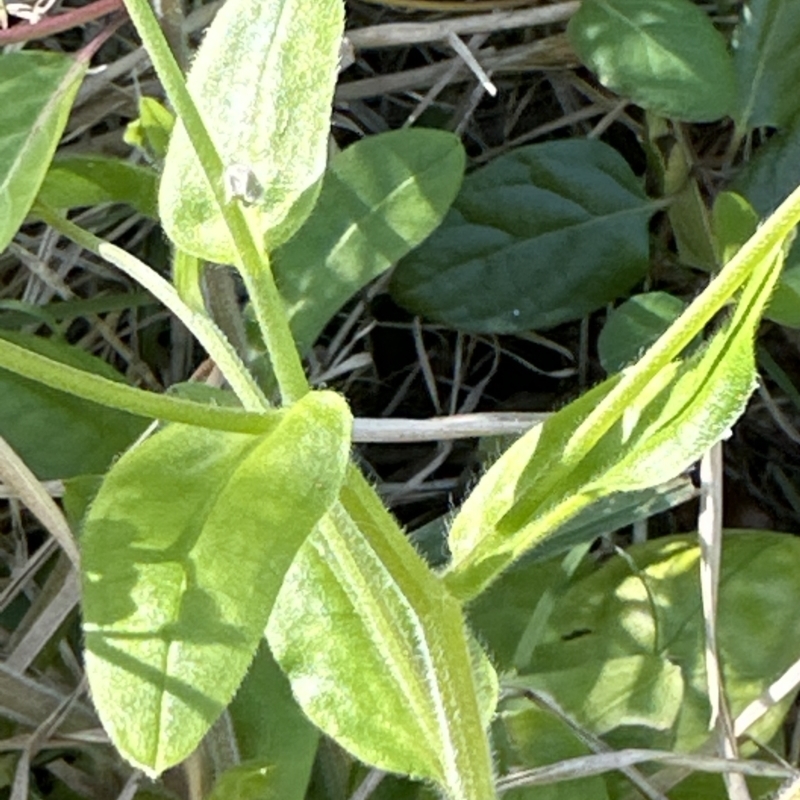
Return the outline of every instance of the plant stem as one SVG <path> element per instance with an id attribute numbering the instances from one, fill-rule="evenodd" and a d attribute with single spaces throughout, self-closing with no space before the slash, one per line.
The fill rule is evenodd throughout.
<path id="1" fill-rule="evenodd" d="M 122 410 L 138 416 L 233 432 L 256 434 L 265 432 L 275 424 L 276 412 L 256 412 L 203 404 L 162 394 L 141 390 L 62 363 L 0 338 L 0 368 L 66 393 L 111 408 Z"/>
<path id="2" fill-rule="evenodd" d="M 183 124 L 214 194 L 217 204 L 237 250 L 239 268 L 251 294 L 251 298 L 284 403 L 289 404 L 299 399 L 310 389 L 269 264 L 264 248 L 258 243 L 237 202 L 229 202 L 225 195 L 223 175 L 225 167 L 187 89 L 180 69 L 147 0 L 125 0 L 126 8 L 148 52 L 169 99 Z"/>
<path id="3" fill-rule="evenodd" d="M 41 203 L 37 203 L 36 210 L 42 220 L 53 228 L 90 251 L 97 254 L 126 273 L 161 302 L 192 332 L 214 361 L 246 409 L 254 411 L 259 411 L 269 407 L 269 403 L 225 336 L 208 317 L 189 308 L 181 299 L 174 287 L 150 267 L 122 249 L 111 244 L 69 221 L 53 210 Z"/>
<path id="4" fill-rule="evenodd" d="M 563 464 L 570 464 L 578 460 L 599 441 L 621 415 L 632 399 L 638 395 L 652 378 L 681 352 L 734 295 L 761 261 L 778 249 L 800 221 L 800 186 L 791 194 L 744 245 L 702 292 L 645 354 L 635 366 L 625 373 L 620 381 L 575 431 L 565 448 Z"/>

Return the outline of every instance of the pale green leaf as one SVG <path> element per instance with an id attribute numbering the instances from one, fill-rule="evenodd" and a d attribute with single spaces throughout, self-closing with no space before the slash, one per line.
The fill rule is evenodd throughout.
<path id="1" fill-rule="evenodd" d="M 436 782 L 452 800 L 486 800 L 493 797 L 491 757 L 485 731 L 497 700 L 492 667 L 467 634 L 460 608 L 402 535 L 396 523 L 353 471 L 336 502 L 301 549 L 285 580 L 267 629 L 268 640 L 278 662 L 290 678 L 294 694 L 307 716 L 321 729 L 364 762 L 386 770 Z"/>
<path id="2" fill-rule="evenodd" d="M 723 38 L 714 28 L 708 16 L 690 0 L 584 0 L 569 24 L 568 35 L 581 60 L 596 73 L 602 84 L 646 109 L 666 116 L 694 122 L 706 122 L 719 119 L 731 113 L 736 99 L 736 86 L 732 61 Z"/>
<path id="3" fill-rule="evenodd" d="M 253 228 L 267 237 L 269 250 L 287 240 L 300 226 L 312 208 L 316 193 L 310 190 L 321 178 L 327 158 L 327 140 L 343 21 L 343 0 L 228 0 L 216 16 L 194 60 L 187 84 L 226 169 L 249 169 L 264 193 L 244 210 Z M 175 244 L 187 252 L 210 261 L 234 264 L 236 251 L 211 189 L 196 157 L 183 124 L 179 121 L 170 140 L 160 187 L 159 204 L 164 229 Z"/>
<path id="4" fill-rule="evenodd" d="M 286 304 L 296 342 L 304 353 L 341 306 L 369 282 L 379 276 L 417 245 L 439 225 L 451 205 L 462 182 L 466 156 L 458 138 L 441 130 L 406 129 L 368 137 L 351 146 L 334 158 L 324 176 L 318 201 L 301 232 L 272 254 L 272 266 L 280 292 Z"/>
<path id="5" fill-rule="evenodd" d="M 5 249 L 26 217 L 35 199 L 65 126 L 70 109 L 87 67 L 87 63 L 60 54 L 38 51 L 3 53 L 0 59 L 0 106 L 4 109 L 0 132 L 0 253 Z"/>
<path id="6" fill-rule="evenodd" d="M 682 190 L 672 198 L 667 212 L 678 252 L 679 260 L 684 264 L 706 271 L 713 271 L 718 266 L 710 220 L 710 216 L 697 179 L 691 176 Z"/>
<path id="7" fill-rule="evenodd" d="M 237 690 L 255 653 L 283 577 L 302 542 L 336 496 L 348 458 L 351 420 L 344 400 L 328 392 L 309 394 L 287 411 L 275 413 L 275 427 L 259 437 L 172 424 L 127 453 L 112 467 L 87 515 L 82 540 L 86 665 L 93 697 L 106 730 L 123 756 L 151 774 L 158 774 L 190 754 Z"/>
<path id="8" fill-rule="evenodd" d="M 451 528 L 449 543 L 453 557 L 444 579 L 457 597 L 474 597 L 513 561 L 554 534 L 561 525 L 597 500 L 618 492 L 629 492 L 655 486 L 680 473 L 703 455 L 710 446 L 724 437 L 743 411 L 756 382 L 753 346 L 756 327 L 780 272 L 781 252 L 764 257 L 752 274 L 728 323 L 710 340 L 706 347 L 687 359 L 673 361 L 652 378 L 646 388 L 624 410 L 597 444 L 567 468 L 563 467 L 563 455 L 577 429 L 620 378 L 616 376 L 586 393 L 515 443 L 487 473 L 463 505 Z"/>
<path id="9" fill-rule="evenodd" d="M 148 158 L 160 162 L 165 158 L 168 147 L 169 139 L 175 124 L 175 117 L 164 105 L 154 98 L 144 96 L 139 98 L 138 105 L 139 117 L 129 123 L 126 127 L 123 138 L 126 143 L 138 148 L 143 151 Z"/>
<path id="10" fill-rule="evenodd" d="M 734 117 L 737 127 L 742 131 L 763 126 L 783 127 L 797 113 L 796 89 L 800 76 L 800 5 L 784 0 L 746 0 L 740 12 L 740 20 L 734 32 L 734 63 L 738 85 L 738 101 Z"/>
<path id="11" fill-rule="evenodd" d="M 759 216 L 746 199 L 730 191 L 725 191 L 716 196 L 712 210 L 712 222 L 718 262 L 722 264 L 726 264 L 755 232 L 759 223 Z"/>
<path id="12" fill-rule="evenodd" d="M 415 313 L 460 329 L 479 332 L 508 333 L 551 326 L 581 317 L 620 296 L 645 275 L 648 267 L 648 220 L 657 208 L 645 196 L 638 181 L 623 158 L 610 147 L 596 140 L 565 140 L 520 148 L 468 176 L 446 220 L 421 246 L 398 264 L 390 288 L 399 303 Z"/>

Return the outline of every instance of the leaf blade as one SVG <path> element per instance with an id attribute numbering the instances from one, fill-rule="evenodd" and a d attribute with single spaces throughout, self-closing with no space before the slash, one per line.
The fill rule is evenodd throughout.
<path id="1" fill-rule="evenodd" d="M 291 681 L 299 703 L 311 720 L 362 760 L 385 769 L 431 780 L 442 786 L 451 798 L 476 800 L 493 796 L 491 759 L 485 730 L 494 707 L 496 686 L 488 687 L 486 674 L 493 671 L 484 657 L 471 652 L 460 609 L 409 545 L 389 515 L 352 469 L 339 500 L 302 549 L 288 574 L 266 631 L 272 651 Z M 328 648 L 307 648 L 308 636 L 325 638 Z M 350 666 L 357 653 L 360 667 L 356 672 Z"/>
<path id="2" fill-rule="evenodd" d="M 270 249 L 289 238 L 310 212 L 316 193 L 307 191 L 319 181 L 325 166 L 327 138 L 340 40 L 343 28 L 343 5 L 341 0 L 232 0 L 221 9 L 209 30 L 190 71 L 187 86 L 205 122 L 226 169 L 241 166 L 251 171 L 265 192 L 245 213 L 255 230 L 268 237 Z M 236 263 L 236 251 L 211 189 L 191 147 L 184 125 L 179 119 L 169 143 L 159 194 L 159 207 L 166 232 L 180 248 L 201 258 L 222 263 Z"/>
<path id="3" fill-rule="evenodd" d="M 232 434 L 173 425 L 124 456 L 110 472 L 88 513 L 82 539 L 87 674 L 100 715 L 114 743 L 127 758 L 152 774 L 159 773 L 188 755 L 229 701 L 253 658 L 283 576 L 303 539 L 336 496 L 347 459 L 351 420 L 345 402 L 333 393 L 312 393 L 284 413 L 276 413 L 275 426 L 263 436 Z"/>
<path id="4" fill-rule="evenodd" d="M 72 59 L 55 53 L 35 52 L 5 53 L 0 61 L 0 99 L 15 111 L 6 116 L 0 136 L 0 252 L 6 248 L 31 208 L 65 126 L 71 106 L 88 65 L 85 61 Z"/>
<path id="5" fill-rule="evenodd" d="M 753 342 L 757 324 L 780 273 L 783 255 L 781 246 L 764 255 L 751 275 L 728 325 L 713 337 L 706 349 L 684 361 L 673 361 L 654 375 L 647 387 L 622 410 L 606 433 L 591 448 L 570 452 L 571 463 L 565 466 L 565 455 L 575 440 L 575 434 L 623 376 L 614 376 L 552 416 L 513 445 L 487 473 L 458 513 L 450 532 L 450 548 L 453 558 L 443 578 L 457 598 L 474 598 L 520 555 L 555 533 L 561 525 L 595 501 L 616 492 L 634 491 L 654 486 L 686 468 L 723 437 L 740 416 L 755 385 Z"/>
<path id="6" fill-rule="evenodd" d="M 468 176 L 446 220 L 423 245 L 398 264 L 389 289 L 397 301 L 413 312 L 466 331 L 508 333 L 550 326 L 579 317 L 616 298 L 644 276 L 648 266 L 647 220 L 656 209 L 646 198 L 628 165 L 612 148 L 593 140 L 568 140 L 523 147 Z"/>
<path id="7" fill-rule="evenodd" d="M 301 352 L 306 352 L 323 328 L 345 302 L 370 281 L 379 276 L 431 233 L 440 223 L 455 197 L 463 176 L 465 154 L 458 138 L 441 130 L 406 129 L 368 137 L 351 146 L 334 158 L 325 174 L 317 203 L 302 231 L 272 254 L 272 267 L 279 290 L 287 306 L 293 334 Z"/>
<path id="8" fill-rule="evenodd" d="M 601 83 L 645 108 L 666 116 L 694 122 L 714 121 L 729 114 L 733 109 L 736 93 L 733 66 L 724 41 L 703 11 L 687 0 L 585 0 L 569 23 L 568 35 L 581 60 L 597 74 Z"/>
<path id="9" fill-rule="evenodd" d="M 800 10 L 797 5 L 776 0 L 749 0 L 740 14 L 740 20 L 734 33 L 734 64 L 738 86 L 738 98 L 735 120 L 737 129 L 741 132 L 763 126 L 784 127 L 797 110 L 793 101 L 794 89 L 800 76 Z"/>

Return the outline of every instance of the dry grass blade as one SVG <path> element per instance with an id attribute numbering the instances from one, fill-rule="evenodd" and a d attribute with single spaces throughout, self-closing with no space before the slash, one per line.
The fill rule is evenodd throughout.
<path id="1" fill-rule="evenodd" d="M 346 36 L 352 46 L 357 49 L 412 45 L 445 40 L 452 35 L 464 36 L 469 34 L 490 33 L 566 22 L 577 10 L 580 3 L 572 1 L 522 10 L 502 12 L 441 20 L 387 23 L 350 30 Z"/>
<path id="2" fill-rule="evenodd" d="M 537 4 L 540 0 L 474 0 L 470 1 L 460 0 L 362 0 L 373 5 L 379 5 L 398 9 L 437 12 L 447 11 L 445 12 L 470 13 L 476 11 L 489 11 L 521 7 Z"/>
<path id="3" fill-rule="evenodd" d="M 0 477 L 57 541 L 74 566 L 79 569 L 80 559 L 77 545 L 67 522 L 61 510 L 35 476 L 4 439 L 0 436 Z"/>
<path id="4" fill-rule="evenodd" d="M 707 682 L 711 711 L 710 726 L 716 728 L 721 752 L 726 758 L 738 758 L 738 747 L 724 684 L 719 656 L 717 633 L 718 599 L 722 549 L 722 514 L 723 446 L 721 442 L 713 446 L 701 461 L 700 471 L 701 491 L 701 507 L 698 519 L 698 529 L 700 545 L 700 582 L 705 631 L 705 654 Z M 733 800 L 751 800 L 743 775 L 731 772 L 724 775 L 729 797 Z"/>
<path id="5" fill-rule="evenodd" d="M 11 670 L 4 664 L 0 664 L 0 716 L 30 728 L 39 726 L 43 720 L 51 715 L 67 699 L 64 694 L 40 681 L 19 674 Z M 64 731 L 72 733 L 82 730 L 97 728 L 99 723 L 93 712 L 81 702 L 70 707 L 69 716 L 62 727 Z M 0 751 L 19 749 L 19 745 L 3 746 L 10 744 L 8 740 L 0 743 Z"/>
<path id="6" fill-rule="evenodd" d="M 796 779 L 799 773 L 793 768 L 756 760 L 734 760 L 711 756 L 683 754 L 659 750 L 627 749 L 621 751 L 591 755 L 569 759 L 548 766 L 523 771 L 501 778 L 498 782 L 498 792 L 503 793 L 512 789 L 528 786 L 544 785 L 621 770 L 643 763 L 662 763 L 678 765 L 685 770 L 721 774 L 736 772 L 746 775 L 782 779 Z"/>
<path id="7" fill-rule="evenodd" d="M 80 597 L 80 586 L 77 573 L 66 563 L 62 560 L 48 577 L 42 592 L 26 614 L 12 638 L 13 649 L 6 659 L 6 666 L 10 669 L 21 673 L 27 670 L 37 656 L 58 631 L 62 624 L 79 603 Z"/>

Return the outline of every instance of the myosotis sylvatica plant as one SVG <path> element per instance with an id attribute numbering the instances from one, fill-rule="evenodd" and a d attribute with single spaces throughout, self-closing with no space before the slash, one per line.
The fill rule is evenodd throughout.
<path id="1" fill-rule="evenodd" d="M 294 697 L 307 718 L 366 764 L 430 782 L 452 800 L 485 800 L 497 794 L 490 725 L 499 705 L 496 668 L 465 620 L 467 603 L 479 610 L 509 568 L 600 500 L 648 490 L 679 474 L 725 436 L 744 409 L 756 381 L 752 342 L 779 275 L 787 240 L 800 218 L 800 190 L 796 190 L 731 257 L 702 293 L 639 360 L 568 405 L 513 444 L 488 471 L 455 516 L 448 535 L 450 561 L 437 572 L 421 558 L 350 457 L 351 416 L 346 400 L 335 392 L 311 390 L 302 367 L 302 352 L 352 291 L 402 257 L 438 225 L 455 195 L 464 157 L 451 135 L 409 130 L 410 150 L 431 152 L 437 167 L 451 171 L 437 181 L 412 162 L 403 137 L 391 134 L 365 141 L 326 164 L 329 117 L 343 27 L 342 0 L 228 0 L 208 32 L 186 83 L 146 0 L 125 2 L 177 116 L 161 179 L 158 214 L 175 249 L 172 284 L 131 255 L 76 225 L 47 202 L 46 184 L 32 210 L 36 217 L 130 275 L 183 322 L 219 367 L 239 404 L 209 403 L 137 390 L 0 337 L 0 368 L 97 404 L 161 422 L 162 427 L 126 451 L 108 470 L 81 523 L 80 543 L 86 666 L 94 704 L 113 743 L 129 761 L 155 776 L 190 756 L 239 691 L 253 698 L 265 659 L 274 658 L 290 681 Z M 199 286 L 203 260 L 233 264 L 244 282 L 269 362 L 270 380 L 259 381 L 205 310 Z M 609 658 L 617 675 L 651 670 L 656 686 L 682 692 L 681 672 L 659 651 Z M 587 153 L 625 188 L 632 215 L 643 223 L 655 209 L 600 143 L 561 149 Z M 345 244 L 362 236 L 367 246 L 359 275 L 342 278 Z M 700 348 L 685 350 L 727 306 L 725 321 Z M 514 653 L 514 667 L 531 666 L 536 641 Z M 392 178 L 379 192 L 380 174 L 365 168 L 378 164 Z M 270 405 L 273 375 L 281 404 Z M 298 270 L 312 276 L 299 288 Z"/>

